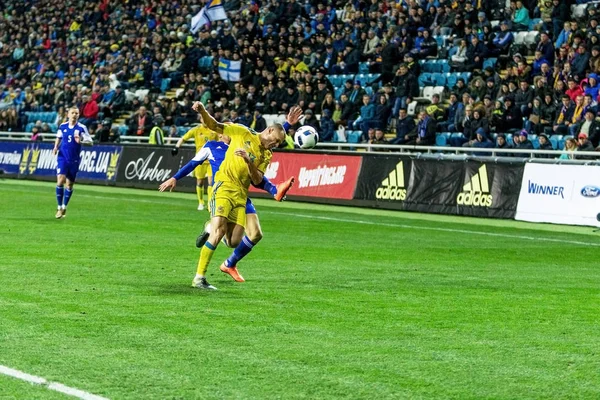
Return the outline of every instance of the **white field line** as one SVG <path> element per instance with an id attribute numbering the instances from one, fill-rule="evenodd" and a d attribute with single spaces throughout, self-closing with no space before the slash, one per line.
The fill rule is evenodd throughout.
<path id="1" fill-rule="evenodd" d="M 24 381 L 34 384 L 40 385 L 50 390 L 56 391 L 70 396 L 85 400 L 108 400 L 107 398 L 95 395 L 75 388 L 69 387 L 59 383 L 48 381 L 44 378 L 28 374 L 18 370 L 6 367 L 7 366 L 0 365 L 0 374 L 15 378 Z"/>
<path id="2" fill-rule="evenodd" d="M 517 235 L 497 233 L 449 228 L 420 226 L 401 224 L 397 224 L 359 220 L 338 218 L 291 213 L 272 211 L 269 213 L 274 214 L 285 215 L 300 218 L 304 218 L 331 221 L 353 223 L 367 225 L 393 227 L 407 229 L 424 230 L 477 235 L 482 235 L 496 237 L 541 241 L 553 242 L 569 244 L 592 246 L 600 247 L 600 243 L 577 241 L 554 238 L 537 237 L 521 235 Z"/>

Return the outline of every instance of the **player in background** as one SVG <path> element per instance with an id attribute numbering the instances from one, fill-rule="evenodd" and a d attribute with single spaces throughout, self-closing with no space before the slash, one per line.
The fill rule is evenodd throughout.
<path id="1" fill-rule="evenodd" d="M 204 145 L 194 158 L 183 167 L 172 177 L 160 185 L 159 189 L 161 192 L 168 189 L 172 191 L 178 180 L 186 176 L 199 165 L 208 160 L 214 177 L 223 162 L 230 140 L 228 136 L 221 134 L 219 136 L 220 141 L 210 141 Z M 246 204 L 246 225 L 245 230 L 246 234 L 242 242 L 247 238 L 247 240 L 244 246 L 240 244 L 226 261 L 227 265 L 235 265 L 251 251 L 258 243 L 262 239 L 263 235 L 258 216 L 252 201 L 248 198 Z M 293 177 L 275 187 L 267 178 L 263 176 L 263 180 L 257 187 L 271 193 L 277 201 L 282 201 L 294 182 Z M 209 236 L 210 228 L 210 220 L 205 226 L 204 232 L 199 236 L 196 242 L 196 246 L 200 248 L 204 245 Z M 201 285 L 196 287 L 215 290 L 215 287 L 204 281 Z M 288 125 L 286 121 L 284 128 Z"/>
<path id="2" fill-rule="evenodd" d="M 188 140 L 193 138 L 195 143 L 196 151 L 197 154 L 207 142 L 219 140 L 217 134 L 209 129 L 201 122 L 199 125 L 189 130 L 184 136 L 180 138 L 175 146 L 172 150 L 172 155 L 177 155 L 178 152 L 181 145 Z M 196 179 L 196 191 L 198 199 L 198 210 L 204 210 L 205 206 L 204 197 L 204 183 L 207 178 L 208 180 L 208 199 L 211 198 L 212 191 L 213 177 L 210 170 L 210 164 L 208 160 L 194 169 L 194 175 Z"/>
<path id="3" fill-rule="evenodd" d="M 82 144 L 91 145 L 93 142 L 86 126 L 79 122 L 79 111 L 77 107 L 71 107 L 68 111 L 68 120 L 59 127 L 53 151 L 53 155 L 58 155 L 57 160 L 57 179 L 56 194 L 58 209 L 55 216 L 57 219 L 64 218 L 66 214 L 66 209 L 73 193 L 73 188 L 79 168 L 81 148 Z"/>
<path id="4" fill-rule="evenodd" d="M 246 204 L 248 189 L 251 182 L 259 186 L 272 156 L 271 149 L 279 146 L 284 139 L 285 132 L 283 126 L 279 124 L 275 124 L 258 133 L 244 126 L 235 124 L 226 125 L 218 122 L 209 114 L 201 103 L 195 102 L 192 107 L 195 111 L 199 111 L 205 125 L 213 131 L 227 135 L 232 139 L 223 162 L 215 177 L 215 182 L 210 206 L 211 216 L 211 231 L 208 239 L 201 250 L 196 276 L 193 281 L 193 287 L 208 288 L 205 276 L 209 264 L 216 248 L 223 237 L 231 247 L 243 246 L 245 252 L 253 246 L 245 244 L 250 240 L 244 237 L 246 218 Z M 228 274 L 237 281 L 244 280 L 240 277 L 235 265 L 227 266 L 224 262 L 219 269 Z M 293 107 L 288 115 L 287 122 L 292 125 L 296 123 L 302 114 L 301 108 Z"/>

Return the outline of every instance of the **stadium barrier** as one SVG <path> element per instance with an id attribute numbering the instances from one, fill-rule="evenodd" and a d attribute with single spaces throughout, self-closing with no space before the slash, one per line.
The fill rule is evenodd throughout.
<path id="1" fill-rule="evenodd" d="M 265 175 L 277 184 L 291 176 L 296 176 L 296 183 L 287 196 L 293 200 L 376 208 L 483 217 L 518 219 L 528 221 L 597 226 L 596 216 L 600 211 L 600 165 L 569 165 L 525 163 L 523 158 L 496 158 L 488 157 L 468 159 L 464 157 L 434 154 L 380 153 L 374 152 L 351 153 L 300 151 L 276 151 Z M 116 146 L 95 145 L 83 148 L 78 182 L 121 186 L 156 190 L 161 182 L 171 176 L 194 155 L 194 148 L 182 148 L 177 156 L 172 156 L 170 147 L 136 145 Z M 45 180 L 55 180 L 56 157 L 52 155 L 52 143 L 1 141 L 0 146 L 0 172 L 6 177 Z M 177 191 L 195 192 L 195 178 L 189 175 L 178 182 Z M 251 187 L 251 196 L 268 197 L 266 193 Z"/>

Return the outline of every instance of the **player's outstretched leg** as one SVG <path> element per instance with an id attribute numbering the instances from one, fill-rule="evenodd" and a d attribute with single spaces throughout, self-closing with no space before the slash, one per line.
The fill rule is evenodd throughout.
<path id="1" fill-rule="evenodd" d="M 204 184 L 204 179 L 197 179 L 196 187 L 196 191 L 198 200 L 198 210 L 200 211 L 204 210 L 205 206 L 204 197 L 204 187 L 203 182 Z"/>
<path id="2" fill-rule="evenodd" d="M 229 274 L 232 278 L 238 282 L 244 282 L 245 280 L 236 268 L 240 260 L 250 253 L 254 247 L 262 238 L 262 232 L 256 211 L 252 202 L 248 199 L 246 207 L 246 226 L 245 230 L 246 234 L 241 241 L 236 247 L 228 259 L 220 265 L 220 270 L 225 273 Z"/>
<path id="3" fill-rule="evenodd" d="M 292 177 L 286 181 L 277 185 L 276 189 L 276 193 L 274 197 L 276 201 L 280 201 L 284 200 L 287 193 L 291 188 L 292 187 L 295 180 L 295 179 L 296 178 Z"/>
<path id="4" fill-rule="evenodd" d="M 62 208 L 62 212 L 63 218 L 66 214 L 66 212 L 67 206 L 72 196 L 73 192 L 73 182 L 67 180 L 67 184 L 64 191 L 64 195 Z"/>

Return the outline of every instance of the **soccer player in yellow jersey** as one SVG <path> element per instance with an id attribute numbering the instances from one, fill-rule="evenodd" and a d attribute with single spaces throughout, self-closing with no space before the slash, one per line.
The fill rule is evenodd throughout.
<path id="1" fill-rule="evenodd" d="M 192 108 L 199 112 L 206 126 L 218 134 L 223 134 L 229 136 L 231 141 L 222 164 L 215 177 L 213 192 L 209 207 L 211 214 L 211 231 L 208 239 L 201 250 L 196 276 L 193 281 L 192 285 L 198 288 L 215 289 L 206 282 L 205 274 L 214 252 L 220 241 L 224 238 L 230 247 L 237 247 L 241 243 L 244 235 L 246 220 L 246 204 L 250 182 L 258 185 L 262 182 L 265 171 L 270 162 L 272 155 L 271 150 L 279 146 L 285 139 L 285 130 L 281 124 L 275 124 L 258 133 L 247 127 L 237 124 L 225 124 L 217 122 L 206 110 L 201 102 L 195 102 Z M 244 281 L 237 270 L 236 266 L 223 263 L 219 269 L 228 274 L 239 283 Z M 288 116 L 288 123 L 295 124 L 303 113 L 299 107 L 293 107 Z"/>
<path id="2" fill-rule="evenodd" d="M 183 143 L 193 138 L 195 143 L 196 153 L 208 142 L 218 140 L 218 136 L 217 133 L 207 128 L 204 124 L 200 123 L 201 124 L 189 130 L 184 136 L 180 138 L 172 151 L 173 156 L 177 154 L 180 147 Z M 194 173 L 196 180 L 196 189 L 198 200 L 198 210 L 204 210 L 205 206 L 204 197 L 204 183 L 206 179 L 208 182 L 208 199 L 210 199 L 212 191 L 212 174 L 210 170 L 210 165 L 208 161 L 206 161 L 195 169 Z"/>

